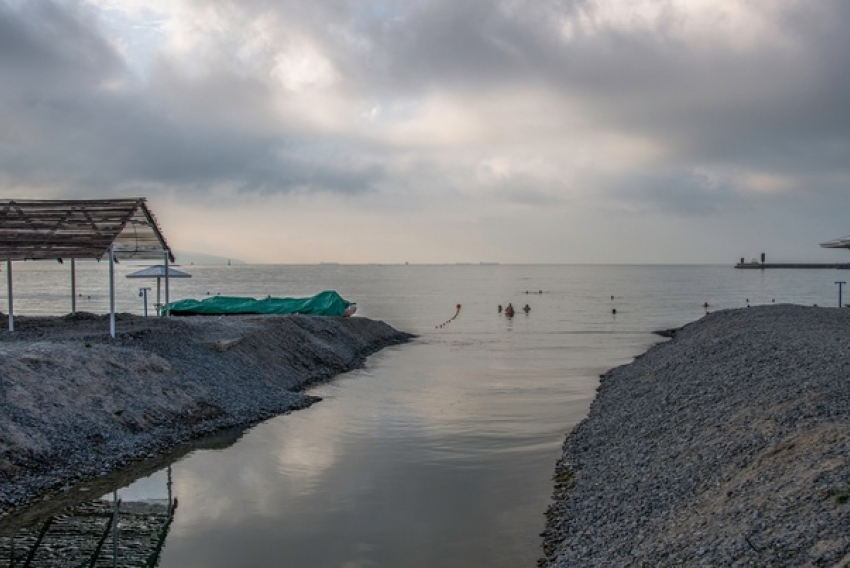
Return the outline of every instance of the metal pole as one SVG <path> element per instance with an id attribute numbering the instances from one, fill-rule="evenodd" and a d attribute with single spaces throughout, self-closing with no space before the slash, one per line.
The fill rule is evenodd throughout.
<path id="1" fill-rule="evenodd" d="M 9 331 L 14 331 L 13 301 L 13 294 L 12 263 L 11 259 L 7 259 L 7 279 L 8 301 L 8 327 Z"/>
<path id="2" fill-rule="evenodd" d="M 838 305 L 839 307 L 843 307 L 842 294 L 843 285 L 847 283 L 844 281 L 839 281 L 834 283 L 839 286 L 838 301 Z"/>
<path id="3" fill-rule="evenodd" d="M 147 310 L 148 302 L 148 292 L 149 288 L 143 286 L 140 290 L 139 294 L 143 299 L 143 313 L 144 317 L 148 317 L 148 308 Z"/>
<path id="4" fill-rule="evenodd" d="M 169 306 L 170 300 L 170 291 L 169 268 L 169 256 L 167 250 L 164 255 L 165 259 L 164 265 L 165 267 L 165 313 L 166 317 L 170 316 L 170 310 Z"/>
<path id="5" fill-rule="evenodd" d="M 119 506 L 117 490 L 113 490 L 113 536 L 112 548 L 113 562 L 113 567 L 117 567 L 119 530 L 118 526 L 119 522 Z"/>
<path id="6" fill-rule="evenodd" d="M 76 313 L 76 291 L 75 268 L 75 260 L 73 257 L 71 260 L 71 313 Z"/>
<path id="7" fill-rule="evenodd" d="M 114 339 L 116 335 L 115 328 L 115 301 L 114 278 L 114 250 L 113 246 L 110 246 L 109 251 L 109 271 L 110 315 L 110 336 Z"/>

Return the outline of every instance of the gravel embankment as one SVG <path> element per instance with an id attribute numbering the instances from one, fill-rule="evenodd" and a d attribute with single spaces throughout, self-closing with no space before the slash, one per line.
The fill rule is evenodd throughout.
<path id="1" fill-rule="evenodd" d="M 0 331 L 0 518 L 45 492 L 60 490 L 81 480 L 101 476 L 132 461 L 166 451 L 187 440 L 225 428 L 250 424 L 277 414 L 310 405 L 318 398 L 299 393 L 302 388 L 362 365 L 366 356 L 384 347 L 412 338 L 382 322 L 369 319 L 297 316 L 254 316 L 150 318 L 118 314 L 116 339 L 110 339 L 108 317 L 82 313 L 60 318 L 15 318 L 15 332 Z"/>
<path id="2" fill-rule="evenodd" d="M 850 557 L 850 310 L 778 305 L 717 312 L 672 333 L 672 340 L 658 344 L 632 363 L 605 373 L 588 417 L 568 436 L 556 469 L 554 502 L 547 514 L 542 567 L 677 565 L 698 566 L 846 566 Z"/>

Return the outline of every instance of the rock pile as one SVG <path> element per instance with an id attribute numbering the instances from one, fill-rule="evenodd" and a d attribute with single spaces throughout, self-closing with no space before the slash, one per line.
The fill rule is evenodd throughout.
<path id="1" fill-rule="evenodd" d="M 671 334 L 672 340 L 655 346 L 632 363 L 605 373 L 588 417 L 567 437 L 555 476 L 555 500 L 548 512 L 542 567 L 653 565 L 767 566 L 846 565 L 850 559 L 850 383 L 850 310 L 777 305 L 713 313 Z"/>
<path id="2" fill-rule="evenodd" d="M 366 356 L 386 346 L 406 341 L 411 337 L 382 322 L 367 319 L 299 316 L 247 316 L 164 318 L 146 318 L 119 313 L 116 338 L 110 338 L 108 316 L 77 314 L 61 318 L 16 318 L 16 332 L 0 331 L 0 517 L 42 492 L 66 487 L 80 480 L 103 475 L 132 460 L 165 451 L 186 440 L 224 428 L 250 424 L 280 413 L 307 406 L 318 399 L 299 392 L 306 386 L 360 366 Z"/>

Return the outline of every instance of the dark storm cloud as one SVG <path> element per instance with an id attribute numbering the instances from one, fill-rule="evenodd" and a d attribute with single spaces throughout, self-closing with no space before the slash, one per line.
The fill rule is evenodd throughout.
<path id="1" fill-rule="evenodd" d="M 850 3 L 834 0 L 816 3 L 790 3 L 782 10 L 772 10 L 772 35 L 747 44 L 747 38 L 682 37 L 679 32 L 684 15 L 673 10 L 661 14 L 650 29 L 587 28 L 597 14 L 592 2 L 514 3 L 515 10 L 497 10 L 491 1 L 448 2 L 440 1 L 422 3 L 400 20 L 387 23 L 373 39 L 381 48 L 376 50 L 385 61 L 386 76 L 376 79 L 393 82 L 393 89 L 423 90 L 449 88 L 477 93 L 484 98 L 521 86 L 546 88 L 578 104 L 601 128 L 616 129 L 661 142 L 667 149 L 672 168 L 685 163 L 740 166 L 780 173 L 845 170 L 850 154 L 850 67 L 846 63 L 850 53 Z M 571 22 L 575 24 L 573 36 L 566 38 L 562 29 Z"/>
<path id="2" fill-rule="evenodd" d="M 120 60 L 105 40 L 93 30 L 95 23 L 88 13 L 75 4 L 60 6 L 46 0 L 34 0 L 21 3 L 17 10 L 7 3 L 0 3 L 0 91 L 4 96 L 22 98 L 48 94 L 51 90 L 60 88 L 73 92 L 120 71 Z"/>
<path id="3" fill-rule="evenodd" d="M 258 82 L 219 75 L 220 83 L 208 78 L 193 97 L 189 83 L 141 85 L 133 77 L 113 45 L 107 41 L 92 12 L 80 4 L 39 0 L 14 6 L 0 2 L 0 176 L 10 187 L 38 185 L 62 189 L 67 194 L 83 195 L 121 193 L 124 186 L 140 183 L 203 191 L 218 183 L 246 191 L 284 192 L 311 189 L 354 193 L 367 190 L 383 177 L 382 168 L 373 160 L 349 160 L 341 143 L 333 141 L 337 161 L 327 161 L 328 156 L 314 150 L 297 151 L 305 143 L 314 146 L 319 135 L 258 133 L 216 119 L 223 109 L 243 103 L 247 110 L 262 106 L 263 88 Z"/>
<path id="4" fill-rule="evenodd" d="M 850 51 L 850 41 L 845 31 L 850 21 L 850 4 L 839 0 L 816 4 L 802 3 L 791 6 L 775 22 L 775 36 L 764 38 L 764 45 L 741 47 L 716 41 L 706 46 L 704 38 L 687 41 L 667 34 L 661 23 L 653 35 L 612 32 L 570 45 L 579 52 L 557 75 L 564 92 L 580 92 L 598 120 L 664 142 L 671 152 L 670 163 L 691 161 L 706 165 L 729 164 L 785 173 L 823 169 L 843 169 L 850 155 L 850 106 L 845 103 L 850 87 L 850 67 L 845 64 Z"/>
<path id="5" fill-rule="evenodd" d="M 539 80 L 541 73 L 547 71 L 540 66 L 551 45 L 552 24 L 547 18 L 551 14 L 548 7 L 543 13 L 536 5 L 528 5 L 528 10 L 500 11 L 498 3 L 480 0 L 458 2 L 436 0 L 416 3 L 398 17 L 363 30 L 374 47 L 374 55 L 379 64 L 372 67 L 379 75 L 368 74 L 371 80 L 394 92 L 425 92 L 447 88 L 484 93 L 491 88 L 504 88 L 532 78 Z"/>
<path id="6" fill-rule="evenodd" d="M 509 98 L 522 91 L 542 92 L 570 103 L 569 110 L 600 131 L 621 132 L 656 145 L 661 155 L 647 172 L 627 172 L 622 179 L 607 179 L 598 188 L 622 199 L 658 201 L 679 214 L 711 214 L 740 198 L 745 188 L 706 186 L 695 170 L 718 167 L 808 179 L 816 175 L 840 177 L 850 162 L 850 67 L 846 63 L 850 50 L 850 3 L 840 0 L 791 4 L 765 13 L 774 29 L 761 40 L 740 45 L 707 35 L 692 37 L 680 33 L 685 15 L 670 7 L 649 24 L 632 28 L 605 25 L 598 3 L 589 0 L 559 1 L 425 0 L 417 2 L 288 1 L 249 0 L 226 6 L 228 14 L 250 22 L 265 15 L 274 18 L 273 39 L 283 42 L 300 35 L 314 40 L 337 72 L 336 91 L 352 101 L 394 109 L 436 93 L 472 101 Z M 201 70 L 191 77 L 165 53 L 157 53 L 143 79 L 109 38 L 93 6 L 77 2 L 0 2 L 0 178 L 11 184 L 53 185 L 77 192 L 108 192 L 135 183 L 202 191 L 217 185 L 262 192 L 310 191 L 363 192 L 388 182 L 403 187 L 407 180 L 391 178 L 389 164 L 398 156 L 391 144 L 353 132 L 310 131 L 304 125 L 274 116 L 268 67 L 253 70 L 236 56 L 251 34 L 237 26 L 212 33 L 208 48 L 194 62 Z M 548 201 L 556 191 L 537 193 L 531 173 L 510 196 L 529 191 L 525 201 Z M 200 12 L 225 7 L 225 3 L 186 2 Z M 539 123 L 559 122 L 552 109 L 540 109 Z M 416 156 L 416 160 L 442 167 L 433 156 Z M 491 120 L 510 124 L 513 117 L 500 114 Z"/>
<path id="7" fill-rule="evenodd" d="M 666 213 L 687 217 L 708 217 L 736 207 L 749 207 L 743 197 L 726 183 L 719 183 L 705 175 L 688 171 L 664 171 L 655 173 L 647 172 L 636 176 L 625 184 L 620 180 L 614 180 L 609 191 L 620 203 L 627 204 L 629 208 Z M 604 181 L 599 184 L 604 186 Z"/>

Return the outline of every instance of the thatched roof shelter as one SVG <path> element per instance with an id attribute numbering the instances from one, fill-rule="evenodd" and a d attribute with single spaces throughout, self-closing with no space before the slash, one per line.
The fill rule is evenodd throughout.
<path id="1" fill-rule="evenodd" d="M 44 200 L 12 199 L 0 200 L 0 259 L 23 260 L 66 259 L 104 259 L 112 246 L 117 258 L 162 259 L 165 251 L 173 262 L 174 258 L 158 225 L 144 198 L 83 200 Z"/>
<path id="2" fill-rule="evenodd" d="M 9 296 L 9 329 L 14 330 L 12 276 L 12 261 L 31 260 L 71 260 L 72 282 L 72 311 L 74 311 L 74 259 L 109 259 L 111 332 L 114 337 L 114 263 L 119 259 L 147 259 L 164 260 L 166 265 L 175 260 L 153 214 L 148 207 L 145 198 L 126 198 L 125 199 L 67 200 L 0 199 L 0 260 L 7 260 L 7 281 Z M 166 304 L 168 301 L 168 280 L 166 276 Z"/>

